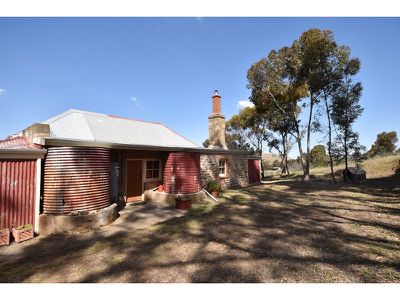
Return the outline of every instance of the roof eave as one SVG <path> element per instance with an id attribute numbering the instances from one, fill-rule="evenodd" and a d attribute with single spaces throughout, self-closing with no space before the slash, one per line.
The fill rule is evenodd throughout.
<path id="1" fill-rule="evenodd" d="M 249 155 L 249 153 L 245 151 L 240 151 L 221 149 L 212 149 L 196 147 L 166 146 L 147 145 L 133 144 L 128 144 L 114 143 L 98 141 L 92 141 L 73 139 L 43 138 L 43 145 L 48 146 L 58 146 L 81 147 L 101 147 L 115 149 L 135 150 L 164 151 L 169 151 L 174 152 L 178 151 L 189 152 L 197 152 L 207 154 L 230 154 L 245 155 Z"/>
<path id="2" fill-rule="evenodd" d="M 0 158 L 5 159 L 33 159 L 44 158 L 45 154 L 47 153 L 47 149 L 22 149 L 2 148 L 4 149 L 0 149 Z"/>

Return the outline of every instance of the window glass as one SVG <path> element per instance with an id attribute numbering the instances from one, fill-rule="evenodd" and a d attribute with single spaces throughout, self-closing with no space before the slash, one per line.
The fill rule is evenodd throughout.
<path id="1" fill-rule="evenodd" d="M 146 161 L 146 179 L 158 179 L 160 174 L 160 162 L 158 161 Z"/>
<path id="2" fill-rule="evenodd" d="M 220 161 L 219 159 L 219 175 L 226 175 L 226 161 L 225 159 L 221 159 Z"/>

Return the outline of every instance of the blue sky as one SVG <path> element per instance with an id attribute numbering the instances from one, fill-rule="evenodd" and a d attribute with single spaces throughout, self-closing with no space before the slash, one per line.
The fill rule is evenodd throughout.
<path id="1" fill-rule="evenodd" d="M 185 18 L 0 18 L 0 138 L 4 138 L 36 122 L 40 122 L 71 108 L 161 122 L 199 144 L 208 136 L 208 116 L 211 111 L 211 95 L 216 88 L 222 96 L 222 109 L 227 119 L 238 112 L 238 101 L 247 99 L 251 93 L 246 87 L 246 73 L 251 64 L 263 57 L 271 50 L 290 44 L 305 31 L 313 27 L 333 30 L 338 43 L 350 46 L 353 54 L 361 59 L 362 66 L 359 78 L 363 84 L 364 90 L 361 102 L 366 109 L 354 128 L 360 133 L 361 142 L 369 148 L 379 132 L 395 130 L 400 134 L 400 100 L 397 90 L 400 85 L 400 58 L 400 18 Z M 320 142 L 323 136 L 314 134 L 313 144 Z M 298 155 L 294 149 L 292 156 Z"/>

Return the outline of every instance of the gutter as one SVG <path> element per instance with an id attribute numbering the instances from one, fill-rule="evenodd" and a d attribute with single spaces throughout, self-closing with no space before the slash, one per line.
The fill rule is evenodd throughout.
<path id="1" fill-rule="evenodd" d="M 18 149 L 4 148 L 0 148 L 0 158 L 10 159 L 19 158 L 23 159 L 24 158 L 33 158 L 37 159 L 40 158 L 44 158 L 45 154 L 47 153 L 47 149 Z"/>

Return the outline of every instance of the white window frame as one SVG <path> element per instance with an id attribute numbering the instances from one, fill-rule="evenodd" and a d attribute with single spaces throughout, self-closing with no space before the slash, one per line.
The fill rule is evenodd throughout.
<path id="1" fill-rule="evenodd" d="M 162 167 L 161 160 L 159 159 L 145 159 L 144 162 L 144 173 L 143 171 L 144 182 L 153 182 L 162 180 Z M 157 178 L 146 178 L 147 168 L 147 162 L 149 161 L 158 161 L 159 163 L 159 177 Z M 155 169 L 150 169 L 153 170 Z"/>
<path id="2" fill-rule="evenodd" d="M 220 160 L 219 158 L 218 165 L 218 171 L 219 177 L 226 177 L 227 175 L 227 159 L 223 158 L 221 158 Z M 225 173 L 221 174 L 221 170 L 219 170 L 223 167 L 220 166 L 221 161 L 224 161 L 224 172 Z"/>

